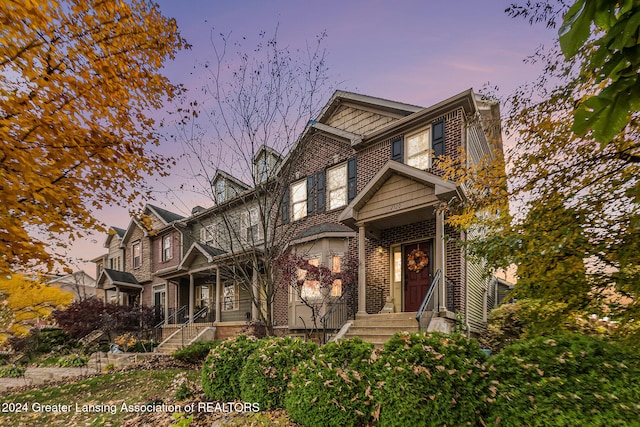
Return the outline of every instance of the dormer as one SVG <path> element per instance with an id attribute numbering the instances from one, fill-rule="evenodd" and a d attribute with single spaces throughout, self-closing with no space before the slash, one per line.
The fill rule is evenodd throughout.
<path id="1" fill-rule="evenodd" d="M 211 182 L 214 200 L 216 204 L 222 204 L 250 188 L 251 187 L 236 178 L 225 172 L 218 169 Z"/>
<path id="2" fill-rule="evenodd" d="M 254 182 L 257 184 L 263 183 L 273 176 L 277 168 L 279 167 L 282 157 L 278 152 L 267 146 L 263 145 L 256 154 L 253 159 L 253 172 Z"/>

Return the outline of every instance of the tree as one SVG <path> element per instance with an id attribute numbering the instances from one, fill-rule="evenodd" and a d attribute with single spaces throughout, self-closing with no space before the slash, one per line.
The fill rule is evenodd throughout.
<path id="1" fill-rule="evenodd" d="M 37 280 L 33 280 L 21 275 L 15 274 L 8 277 L 0 277 L 0 304 L 4 307 L 0 316 L 3 332 L 0 336 L 0 341 L 4 341 L 11 336 L 26 336 L 31 328 L 36 326 L 37 322 L 48 319 L 54 310 L 70 303 L 73 299 L 73 295 L 54 286 L 46 285 Z"/>
<path id="2" fill-rule="evenodd" d="M 196 179 L 191 187 L 181 186 L 181 190 L 188 189 L 206 197 L 214 203 L 212 210 L 215 231 L 208 239 L 212 246 L 223 249 L 231 255 L 226 263 L 220 265 L 222 277 L 234 279 L 259 309 L 258 318 L 265 323 L 268 334 L 273 334 L 273 305 L 276 294 L 283 289 L 273 268 L 274 263 L 287 249 L 287 243 L 296 232 L 296 226 L 279 224 L 283 202 L 294 173 L 293 169 L 303 149 L 297 142 L 308 123 L 319 113 L 327 86 L 327 70 L 322 43 L 326 35 L 322 34 L 303 50 L 293 50 L 278 43 L 277 28 L 272 37 L 261 31 L 256 48 L 246 50 L 240 41 L 232 41 L 229 35 L 222 34 L 212 42 L 213 60 L 206 63 L 207 81 L 202 90 L 209 98 L 205 100 L 193 100 L 181 111 L 183 115 L 177 138 L 182 142 L 189 161 L 189 174 Z M 223 188 L 217 188 L 217 178 L 224 178 Z M 237 49 L 235 53 L 228 52 L 230 45 Z M 257 283 L 253 282 L 257 271 Z"/>
<path id="3" fill-rule="evenodd" d="M 640 213 L 640 129 L 637 111 L 631 111 L 624 127 L 606 145 L 596 140 L 596 131 L 578 134 L 572 125 L 574 116 L 585 100 L 599 92 L 602 85 L 600 77 L 592 74 L 585 68 L 597 47 L 587 43 L 567 60 L 557 46 L 539 49 L 529 60 L 543 64 L 543 73 L 533 82 L 524 84 L 503 100 L 506 134 L 516 142 L 505 154 L 504 161 L 486 162 L 464 175 L 449 174 L 470 189 L 468 199 L 451 204 L 449 222 L 466 229 L 471 228 L 481 231 L 467 243 L 471 254 L 486 259 L 492 267 L 506 267 L 512 263 L 519 265 L 518 276 L 522 279 L 516 286 L 516 293 L 550 303 L 562 303 L 580 310 L 610 310 L 619 318 L 636 319 L 640 306 L 640 254 L 637 250 Z M 561 7 L 550 8 L 528 4 L 507 11 L 552 25 L 564 11 Z"/>
<path id="4" fill-rule="evenodd" d="M 64 237 L 73 240 L 84 235 L 86 229 L 104 229 L 93 215 L 91 210 L 114 204 L 124 205 L 148 193 L 143 178 L 148 174 L 163 170 L 171 162 L 152 152 L 150 146 L 159 142 L 155 121 L 148 112 L 161 108 L 164 101 L 178 95 L 181 90 L 160 73 L 163 62 L 188 45 L 179 35 L 175 21 L 162 16 L 157 5 L 145 0 L 116 1 L 80 0 L 27 2 L 11 0 L 0 3 L 1 38 L 0 55 L 0 71 L 3 81 L 0 91 L 0 162 L 2 166 L 0 180 L 0 241 L 5 250 L 0 261 L 0 272 L 8 272 L 14 265 L 31 266 L 43 263 L 50 269 L 55 261 L 65 261 L 59 252 L 65 248 Z"/>

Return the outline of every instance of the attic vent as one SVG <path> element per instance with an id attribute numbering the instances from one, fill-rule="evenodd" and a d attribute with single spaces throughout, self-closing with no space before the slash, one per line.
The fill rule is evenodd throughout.
<path id="1" fill-rule="evenodd" d="M 204 210 L 205 210 L 205 208 L 201 206 L 197 205 L 198 206 L 193 207 L 191 211 L 191 214 L 194 215 Z"/>

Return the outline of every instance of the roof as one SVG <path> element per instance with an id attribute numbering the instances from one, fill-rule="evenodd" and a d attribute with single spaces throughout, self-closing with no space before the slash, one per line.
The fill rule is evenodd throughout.
<path id="1" fill-rule="evenodd" d="M 321 112 L 318 118 L 317 122 L 323 122 L 329 118 L 338 107 L 342 101 L 349 101 L 361 104 L 372 106 L 377 109 L 384 110 L 397 115 L 404 116 L 414 113 L 423 109 L 423 107 L 366 95 L 359 94 L 340 90 L 336 90 Z"/>
<path id="2" fill-rule="evenodd" d="M 102 285 L 103 289 L 105 283 L 111 285 L 116 285 L 134 288 L 142 288 L 142 286 L 137 280 L 134 275 L 128 272 L 119 271 L 105 268 L 100 275 L 98 279 L 98 286 Z"/>
<path id="3" fill-rule="evenodd" d="M 184 219 L 184 217 L 178 214 L 174 213 L 162 208 L 161 208 L 150 204 L 146 206 L 157 215 L 159 219 L 160 219 L 167 224 Z"/>
<path id="4" fill-rule="evenodd" d="M 336 223 L 323 223 L 316 225 L 312 226 L 304 230 L 295 236 L 293 240 L 301 239 L 325 233 L 333 233 L 348 232 L 352 232 L 351 228 L 345 225 Z"/>
<path id="5" fill-rule="evenodd" d="M 115 232 L 121 239 L 123 237 L 126 231 L 127 230 L 118 227 L 112 226 L 108 227 Z"/>

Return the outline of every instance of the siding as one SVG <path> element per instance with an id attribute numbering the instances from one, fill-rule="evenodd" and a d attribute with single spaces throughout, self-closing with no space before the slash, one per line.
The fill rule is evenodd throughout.
<path id="1" fill-rule="evenodd" d="M 340 106 L 332 116 L 328 119 L 326 124 L 330 126 L 360 135 L 364 135 L 372 132 L 398 119 L 391 117 L 364 110 L 360 108 L 355 108 L 349 104 L 345 104 Z"/>

